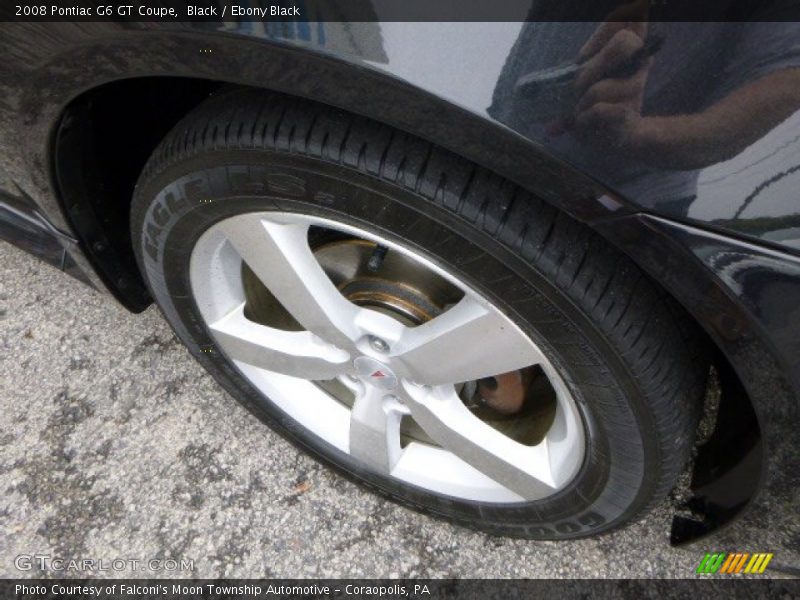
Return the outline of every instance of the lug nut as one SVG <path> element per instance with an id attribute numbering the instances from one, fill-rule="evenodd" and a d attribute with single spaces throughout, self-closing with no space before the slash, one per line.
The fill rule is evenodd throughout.
<path id="1" fill-rule="evenodd" d="M 375 350 L 381 353 L 387 353 L 389 350 L 389 345 L 383 340 L 374 336 L 370 336 L 369 341 L 371 347 Z"/>

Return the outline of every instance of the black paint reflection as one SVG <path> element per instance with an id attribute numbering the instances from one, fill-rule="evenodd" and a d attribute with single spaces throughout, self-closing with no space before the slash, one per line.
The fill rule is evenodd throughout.
<path id="1" fill-rule="evenodd" d="M 685 23 L 681 22 L 647 22 L 647 3 L 635 2 L 611 12 L 603 23 L 526 22 L 499 78 L 489 114 L 523 134 L 537 140 L 641 206 L 670 216 L 712 222 L 800 250 L 800 196 L 794 191 L 800 180 L 800 27 L 798 22 Z"/>

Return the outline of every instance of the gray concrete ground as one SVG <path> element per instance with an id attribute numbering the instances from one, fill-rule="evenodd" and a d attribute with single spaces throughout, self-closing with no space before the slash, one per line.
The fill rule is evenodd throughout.
<path id="1" fill-rule="evenodd" d="M 0 245 L 0 577 L 35 576 L 38 572 L 17 570 L 15 556 L 39 554 L 53 558 L 140 559 L 176 558 L 195 561 L 192 571 L 143 570 L 100 573 L 108 576 L 277 577 L 333 576 L 530 577 L 692 577 L 703 552 L 698 548 L 672 550 L 667 543 L 672 507 L 668 498 L 642 520 L 620 531 L 595 539 L 556 543 L 500 539 L 433 520 L 368 493 L 301 454 L 244 410 L 201 369 L 178 342 L 156 308 L 136 316 L 74 280 L 5 243 Z M 767 538 L 777 562 L 799 565 L 798 550 Z"/>

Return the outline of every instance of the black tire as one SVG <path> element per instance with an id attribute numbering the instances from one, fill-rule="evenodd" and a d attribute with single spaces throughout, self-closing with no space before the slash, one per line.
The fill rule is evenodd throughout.
<path id="1" fill-rule="evenodd" d="M 442 149 L 388 127 L 317 104 L 255 91 L 234 91 L 210 99 L 181 122 L 156 149 L 136 187 L 131 220 L 136 257 L 153 296 L 177 334 L 193 354 L 228 391 L 267 424 L 311 454 L 365 485 L 413 508 L 496 534 L 548 539 L 583 537 L 610 530 L 636 517 L 666 494 L 690 456 L 708 368 L 692 325 L 670 298 L 629 260 L 592 231 L 509 182 Z M 306 431 L 259 394 L 214 347 L 189 291 L 188 259 L 195 240 L 216 221 L 241 212 L 277 209 L 323 216 L 369 229 L 423 252 L 484 294 L 548 349 L 578 403 L 588 435 L 586 459 L 574 481 L 553 497 L 504 507 L 437 496 L 372 473 Z"/>

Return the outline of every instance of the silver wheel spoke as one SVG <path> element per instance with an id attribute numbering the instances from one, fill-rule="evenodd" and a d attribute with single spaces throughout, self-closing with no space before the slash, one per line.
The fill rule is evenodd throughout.
<path id="1" fill-rule="evenodd" d="M 357 394 L 351 413 L 349 439 L 351 455 L 385 474 L 390 474 L 402 454 L 400 439 L 400 424 L 403 414 L 409 412 L 395 398 L 370 386 L 365 386 Z"/>
<path id="2" fill-rule="evenodd" d="M 282 223 L 253 215 L 242 215 L 225 220 L 221 226 L 227 238 L 250 268 L 261 281 L 302 326 L 324 339 L 342 348 L 348 348 L 359 333 L 355 325 L 356 318 L 362 310 L 343 297 L 322 269 L 310 249 L 307 238 L 309 226 L 303 223 Z"/>
<path id="3" fill-rule="evenodd" d="M 561 483 L 555 479 L 548 445 L 545 441 L 536 446 L 525 446 L 513 440 L 476 417 L 464 405 L 451 386 L 430 388 L 406 384 L 403 398 L 414 419 L 433 440 L 485 475 L 527 500 L 534 500 L 553 493 Z"/>
<path id="4" fill-rule="evenodd" d="M 308 379 L 321 380 L 331 379 L 345 372 L 349 365 L 349 353 L 324 342 L 309 332 L 289 332 L 264 326 L 246 319 L 243 312 L 244 303 L 225 316 L 209 326 L 217 343 L 231 359 L 286 375 Z"/>
<path id="5" fill-rule="evenodd" d="M 496 310 L 488 307 L 468 295 L 457 304 L 439 316 L 417 327 L 407 329 L 399 343 L 396 352 L 403 361 L 411 378 L 420 383 L 435 385 L 458 383 L 504 373 L 542 362 L 542 355 L 509 320 Z"/>

